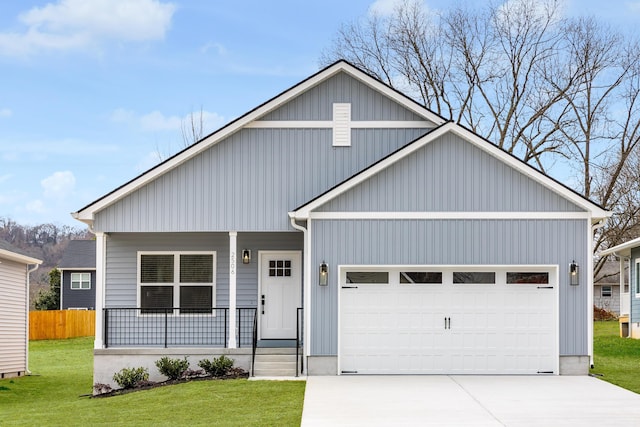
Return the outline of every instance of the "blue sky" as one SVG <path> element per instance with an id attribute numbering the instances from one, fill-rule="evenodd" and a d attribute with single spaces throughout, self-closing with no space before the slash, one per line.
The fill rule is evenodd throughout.
<path id="1" fill-rule="evenodd" d="M 52 223 L 82 227 L 70 214 L 143 172 L 158 162 L 157 152 L 167 156 L 181 149 L 183 142 L 181 125 L 191 112 L 202 110 L 207 132 L 216 129 L 317 71 L 320 56 L 342 24 L 363 17 L 371 10 L 388 11 L 393 0 L 256 1 L 160 0 L 5 0 L 0 5 L 0 217 L 8 217 L 22 224 Z M 568 15 L 593 14 L 616 26 L 635 28 L 640 21 L 640 0 L 610 0 L 604 10 L 599 0 L 573 0 L 565 2 Z M 424 2 L 432 9 L 446 7 L 450 0 L 428 0 Z"/>

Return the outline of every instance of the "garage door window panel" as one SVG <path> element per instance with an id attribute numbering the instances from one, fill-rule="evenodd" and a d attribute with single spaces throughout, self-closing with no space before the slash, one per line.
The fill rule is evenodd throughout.
<path id="1" fill-rule="evenodd" d="M 346 274 L 346 283 L 351 284 L 389 284 L 389 272 L 385 271 L 347 271 Z"/>
<path id="2" fill-rule="evenodd" d="M 496 284 L 496 272 L 453 272 L 453 284 Z"/>
<path id="3" fill-rule="evenodd" d="M 549 272 L 507 272 L 506 279 L 508 284 L 549 284 Z"/>
<path id="4" fill-rule="evenodd" d="M 399 284 L 443 284 L 443 276 L 442 272 L 434 272 L 417 271 L 413 272 L 399 272 Z"/>

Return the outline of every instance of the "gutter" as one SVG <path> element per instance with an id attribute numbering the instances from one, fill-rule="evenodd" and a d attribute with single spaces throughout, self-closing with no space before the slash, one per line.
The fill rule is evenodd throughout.
<path id="1" fill-rule="evenodd" d="M 29 331 L 30 327 L 29 317 L 28 312 L 29 314 L 30 299 L 29 301 L 30 278 L 30 274 L 34 272 L 39 268 L 39 264 L 34 264 L 33 267 L 27 270 L 26 284 L 26 309 L 27 313 L 26 320 L 26 337 L 25 335 L 27 349 L 26 350 L 26 364 L 25 369 L 27 375 L 32 375 L 32 373 L 29 369 Z"/>

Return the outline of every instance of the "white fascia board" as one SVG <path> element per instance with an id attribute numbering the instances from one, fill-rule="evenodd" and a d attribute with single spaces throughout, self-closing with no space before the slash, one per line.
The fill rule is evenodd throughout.
<path id="1" fill-rule="evenodd" d="M 382 220 L 386 219 L 427 220 L 456 220 L 479 219 L 495 220 L 506 219 L 535 219 L 539 220 L 548 219 L 588 219 L 592 216 L 587 212 L 550 212 L 500 211 L 496 212 L 482 211 L 457 212 L 415 211 L 385 212 L 366 211 L 364 212 L 312 212 L 308 215 L 311 219 L 326 220 L 355 219 L 378 219 Z"/>
<path id="2" fill-rule="evenodd" d="M 143 174 L 116 190 L 81 210 L 71 214 L 76 219 L 92 226 L 95 213 L 131 193 L 219 142 L 230 135 L 245 127 L 250 123 L 339 72 L 343 71 L 373 88 L 383 93 L 408 109 L 438 125 L 444 122 L 442 118 L 405 96 L 383 84 L 344 61 L 340 61 L 305 80 L 215 132 L 161 164 Z"/>
<path id="3" fill-rule="evenodd" d="M 0 257 L 11 261 L 18 262 L 26 264 L 35 264 L 40 265 L 44 261 L 13 252 L 4 249 L 0 249 Z"/>
<path id="4" fill-rule="evenodd" d="M 640 238 L 636 238 L 627 242 L 599 252 L 599 256 L 604 256 L 608 255 L 615 254 L 628 257 L 630 255 L 631 249 L 640 246 Z"/>
<path id="5" fill-rule="evenodd" d="M 277 120 L 269 120 L 265 121 L 257 120 L 246 125 L 245 128 L 286 129 L 321 129 L 334 127 L 334 121 L 315 121 L 309 120 L 303 121 L 287 120 L 283 121 Z M 430 128 L 434 127 L 434 123 L 426 121 L 349 121 L 350 129 L 415 129 Z"/>

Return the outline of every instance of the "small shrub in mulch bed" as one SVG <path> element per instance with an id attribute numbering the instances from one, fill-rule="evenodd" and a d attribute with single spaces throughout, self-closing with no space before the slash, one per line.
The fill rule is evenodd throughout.
<path id="1" fill-rule="evenodd" d="M 147 390 L 159 387 L 170 385 L 185 383 L 192 381 L 223 380 L 231 379 L 248 378 L 249 373 L 240 368 L 230 368 L 225 375 L 219 376 L 214 376 L 208 375 L 202 370 L 188 370 L 184 372 L 180 379 L 170 380 L 159 382 L 154 382 L 145 380 L 137 382 L 135 386 L 131 388 L 112 390 L 110 386 L 105 384 L 94 384 L 94 398 L 101 398 L 125 394 L 142 390 Z"/>

